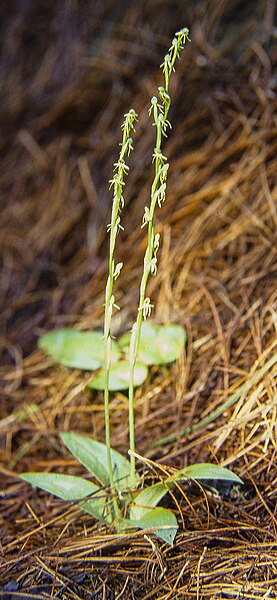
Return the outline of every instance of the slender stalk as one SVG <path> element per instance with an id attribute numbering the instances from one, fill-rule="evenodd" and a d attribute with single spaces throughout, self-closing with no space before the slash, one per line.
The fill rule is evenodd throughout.
<path id="1" fill-rule="evenodd" d="M 151 187 L 150 206 L 145 208 L 142 227 L 147 226 L 148 232 L 148 242 L 144 257 L 143 270 L 140 287 L 139 303 L 137 317 L 132 329 L 130 347 L 129 421 L 130 469 L 130 477 L 131 485 L 135 486 L 135 430 L 134 407 L 134 372 L 141 332 L 142 321 L 151 314 L 152 305 L 150 299 L 146 294 L 147 283 L 150 273 L 155 275 L 157 271 L 157 253 L 159 246 L 159 234 L 154 234 L 154 214 L 156 205 L 161 206 L 165 199 L 168 168 L 167 158 L 162 153 L 162 143 L 163 137 L 167 137 L 167 131 L 171 126 L 167 118 L 170 106 L 169 83 L 174 67 L 176 59 L 180 57 L 180 52 L 184 47 L 185 41 L 189 40 L 188 29 L 184 28 L 176 34 L 161 66 L 164 74 L 164 86 L 158 88 L 159 100 L 155 95 L 151 101 L 151 106 L 149 110 L 149 115 L 153 114 L 154 125 L 156 129 L 156 138 L 155 147 L 153 152 L 154 174 L 153 182 Z"/>
<path id="2" fill-rule="evenodd" d="M 104 400 L 105 422 L 105 436 L 107 452 L 107 460 L 111 490 L 113 493 L 113 499 L 115 515 L 118 518 L 120 513 L 116 496 L 116 491 L 113 473 L 113 468 L 111 454 L 110 431 L 109 392 L 109 380 L 112 357 L 111 321 L 114 308 L 119 308 L 115 303 L 115 299 L 113 293 L 113 284 L 119 275 L 122 267 L 123 263 L 115 264 L 114 254 L 117 235 L 120 229 L 123 229 L 121 225 L 120 212 L 124 205 L 123 190 L 124 184 L 124 178 L 128 173 L 129 168 L 125 162 L 125 156 L 128 156 L 133 148 L 130 133 L 134 128 L 134 124 L 137 118 L 136 112 L 132 109 L 124 116 L 124 121 L 121 128 L 123 132 L 120 152 L 118 161 L 114 166 L 114 174 L 109 186 L 113 189 L 113 198 L 112 205 L 111 222 L 108 226 L 108 231 L 110 235 L 109 240 L 108 276 L 105 294 L 104 329 L 104 361 L 105 379 Z"/>

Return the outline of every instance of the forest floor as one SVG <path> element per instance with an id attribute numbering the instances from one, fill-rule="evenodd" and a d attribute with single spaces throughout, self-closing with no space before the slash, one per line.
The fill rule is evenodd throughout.
<path id="1" fill-rule="evenodd" d="M 277 236 L 276 152 L 277 148 L 276 87 L 273 65 L 277 63 L 273 0 L 173 2 L 169 0 L 81 2 L 39 0 L 35 3 L 2 3 L 0 9 L 1 48 L 0 81 L 1 166 L 0 171 L 1 308 L 0 519 L 0 597 L 5 600 L 58 598 L 71 600 L 110 599 L 277 599 Z M 107 236 L 111 199 L 108 183 L 117 157 L 122 115 L 132 106 L 140 114 L 125 193 L 126 207 L 122 215 L 124 230 L 118 239 L 117 258 L 125 264 L 116 288 L 116 335 L 130 327 L 136 314 L 145 238 L 141 220 L 151 187 L 154 131 L 148 118 L 149 102 L 162 78 L 159 66 L 174 32 L 187 25 L 192 42 L 186 46 L 171 83 L 172 105 L 169 113 L 172 127 L 164 148 L 170 163 L 167 200 L 157 213 L 156 226 L 161 235 L 158 271 L 149 283 L 149 295 L 154 305 L 152 317 L 157 323 L 179 323 L 187 329 L 188 341 L 183 359 L 165 369 L 153 368 L 147 382 L 136 391 L 136 436 L 138 453 L 164 465 L 178 468 L 204 460 L 229 467 L 245 481 L 243 488 L 220 489 L 218 494 L 192 486 L 177 494 L 179 529 L 173 548 L 149 533 L 118 534 L 84 514 L 75 503 L 66 503 L 21 481 L 17 474 L 23 471 L 53 471 L 85 476 L 83 468 L 65 451 L 58 434 L 72 429 L 104 442 L 104 407 L 101 393 L 89 394 L 85 386 L 91 374 L 57 366 L 37 348 L 37 337 L 54 328 L 69 326 L 87 330 L 102 328 L 105 280 L 107 272 Z M 128 403 L 125 393 L 111 396 L 112 446 L 127 455 L 128 447 Z"/>

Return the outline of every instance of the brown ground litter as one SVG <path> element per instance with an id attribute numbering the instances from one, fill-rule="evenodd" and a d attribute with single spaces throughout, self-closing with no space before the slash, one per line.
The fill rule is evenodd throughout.
<path id="1" fill-rule="evenodd" d="M 1 4 L 0 114 L 1 290 L 0 539 L 0 597 L 4 599 L 188 599 L 244 598 L 251 600 L 277 597 L 277 475 L 276 458 L 277 420 L 277 227 L 276 160 L 277 139 L 276 102 L 276 30 L 273 25 L 275 0 L 220 0 L 129 2 L 86 0 L 39 0 L 35 3 L 13 1 Z M 167 201 L 157 215 L 157 227 L 162 236 L 158 273 L 149 286 L 156 322 L 179 322 L 187 328 L 188 338 L 185 360 L 167 370 L 153 369 L 147 383 L 136 392 L 137 452 L 165 465 L 177 467 L 208 460 L 230 467 L 246 481 L 243 489 L 222 488 L 219 496 L 191 485 L 175 492 L 178 509 L 171 498 L 165 501 L 175 510 L 181 525 L 172 549 L 149 534 L 116 535 L 69 503 L 64 503 L 20 481 L 15 474 L 25 470 L 50 470 L 84 475 L 82 468 L 70 457 L 59 440 L 59 432 L 70 429 L 104 440 L 104 415 L 102 394 L 88 395 L 84 386 L 90 375 L 56 366 L 35 347 L 38 336 L 51 328 L 69 325 L 85 329 L 101 327 L 106 269 L 106 227 L 111 199 L 107 184 L 116 158 L 122 115 L 132 105 L 140 114 L 126 193 L 127 209 L 122 215 L 124 227 L 117 253 L 125 265 L 117 287 L 117 301 L 121 308 L 114 327 L 116 334 L 133 323 L 146 233 L 140 229 L 141 214 L 149 196 L 153 131 L 147 120 L 149 101 L 161 79 L 158 67 L 173 33 L 185 25 L 190 28 L 192 43 L 187 46 L 172 82 L 171 132 L 164 150 L 170 161 Z M 112 445 L 124 453 L 128 449 L 127 400 L 123 393 L 111 399 Z"/>

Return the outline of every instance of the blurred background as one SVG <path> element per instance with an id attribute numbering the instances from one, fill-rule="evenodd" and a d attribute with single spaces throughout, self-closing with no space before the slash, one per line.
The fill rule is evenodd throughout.
<path id="1" fill-rule="evenodd" d="M 106 229 L 111 201 L 108 184 L 117 155 L 123 113 L 132 106 L 140 113 L 126 194 L 125 232 L 122 237 L 122 250 L 126 263 L 130 258 L 130 270 L 134 271 L 128 238 L 140 224 L 141 212 L 148 198 L 151 175 L 151 153 L 154 132 L 147 115 L 150 99 L 163 79 L 158 67 L 175 31 L 184 26 L 189 27 L 192 42 L 186 46 L 171 85 L 173 100 L 170 114 L 173 130 L 165 148 L 170 161 L 175 161 L 170 170 L 169 196 L 174 195 L 174 186 L 183 168 L 182 157 L 194 153 L 195 167 L 178 185 L 175 208 L 183 207 L 187 196 L 208 183 L 217 167 L 199 169 L 200 152 L 222 136 L 229 135 L 239 112 L 242 129 L 258 126 L 259 117 L 269 128 L 276 80 L 273 76 L 270 61 L 276 59 L 276 30 L 273 21 L 275 5 L 274 0 L 200 0 L 196 1 L 184 0 L 119 0 L 10 0 L 0 4 L 0 91 L 1 163 L 0 167 L 1 213 L 0 233 L 1 249 L 1 312 L 2 330 L 1 345 L 4 360 L 13 365 L 15 353 L 27 355 L 34 349 L 37 335 L 54 324 L 82 322 L 82 326 L 95 326 L 101 318 L 102 307 L 97 299 L 103 290 L 103 260 L 106 256 Z M 161 217 L 166 221 L 166 207 Z"/>

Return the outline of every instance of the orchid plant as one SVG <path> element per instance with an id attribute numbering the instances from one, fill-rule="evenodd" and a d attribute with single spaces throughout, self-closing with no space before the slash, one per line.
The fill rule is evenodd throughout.
<path id="1" fill-rule="evenodd" d="M 176 471 L 150 486 L 144 486 L 144 482 L 136 468 L 136 459 L 149 463 L 137 454 L 135 444 L 135 423 L 134 388 L 145 383 L 150 365 L 168 364 L 178 359 L 184 350 L 186 335 L 184 328 L 179 324 L 159 325 L 147 321 L 153 306 L 147 294 L 148 277 L 157 273 L 157 256 L 160 237 L 154 228 L 154 217 L 156 209 L 165 201 L 168 169 L 168 161 L 162 150 L 162 143 L 171 127 L 168 117 L 171 100 L 169 92 L 169 83 L 180 53 L 189 37 L 188 29 L 184 28 L 176 34 L 161 66 L 164 77 L 164 84 L 158 88 L 158 95 L 152 98 L 149 113 L 156 131 L 156 137 L 153 155 L 154 172 L 149 205 L 145 207 L 142 224 L 147 230 L 147 242 L 140 284 L 137 316 L 131 330 L 124 333 L 118 341 L 112 339 L 111 326 L 114 310 L 118 309 L 114 293 L 114 283 L 120 275 L 123 263 L 116 263 L 115 252 L 117 237 L 121 229 L 121 212 L 124 207 L 124 187 L 129 168 L 125 161 L 133 149 L 132 134 L 135 130 L 136 112 L 132 108 L 124 117 L 119 157 L 115 165 L 110 185 L 113 192 L 111 219 L 108 226 L 109 242 L 108 273 L 105 296 L 104 332 L 83 331 L 67 328 L 46 333 L 39 339 L 39 346 L 55 361 L 67 367 L 96 371 L 88 384 L 89 389 L 104 390 L 105 428 L 105 444 L 75 432 L 63 432 L 60 438 L 71 453 L 89 471 L 93 481 L 81 477 L 55 473 L 21 473 L 22 479 L 66 501 L 78 501 L 81 509 L 119 531 L 138 528 L 149 529 L 165 542 L 173 544 L 178 528 L 177 516 L 170 510 L 158 505 L 164 496 L 181 482 L 193 479 L 203 482 L 212 480 L 242 483 L 239 477 L 226 468 L 208 463 L 195 464 Z M 119 389 L 128 389 L 129 409 L 129 458 L 124 456 L 111 447 L 110 434 L 110 394 Z"/>

